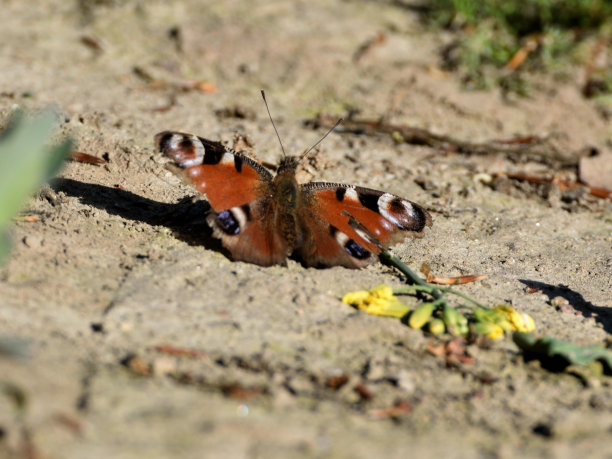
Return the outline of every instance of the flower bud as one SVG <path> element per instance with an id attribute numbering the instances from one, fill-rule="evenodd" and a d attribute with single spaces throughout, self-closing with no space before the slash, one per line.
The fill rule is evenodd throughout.
<path id="1" fill-rule="evenodd" d="M 434 309 L 433 303 L 425 303 L 413 311 L 410 315 L 408 322 L 409 326 L 414 329 L 419 329 L 423 327 L 431 317 L 433 313 Z"/>
<path id="2" fill-rule="evenodd" d="M 427 324 L 428 330 L 432 335 L 436 336 L 440 335 L 445 332 L 446 327 L 443 320 L 436 318 L 432 318 Z"/>
<path id="3" fill-rule="evenodd" d="M 442 319 L 446 325 L 446 327 L 449 333 L 454 336 L 457 336 L 461 334 L 459 329 L 462 316 L 453 307 L 446 305 L 442 311 Z"/>

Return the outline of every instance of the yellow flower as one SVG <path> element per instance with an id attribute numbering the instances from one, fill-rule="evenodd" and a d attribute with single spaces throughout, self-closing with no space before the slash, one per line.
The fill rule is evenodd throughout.
<path id="1" fill-rule="evenodd" d="M 503 314 L 505 319 L 511 326 L 513 330 L 525 332 L 529 332 L 535 330 L 535 324 L 532 317 L 525 313 L 520 313 L 513 308 L 507 305 L 500 305 L 493 308 L 493 310 L 497 311 Z"/>
<path id="2" fill-rule="evenodd" d="M 476 333 L 483 335 L 491 339 L 496 340 L 502 338 L 504 334 L 504 331 L 502 327 L 494 323 L 490 322 L 475 322 L 474 327 Z"/>
<path id="3" fill-rule="evenodd" d="M 384 284 L 381 284 L 368 291 L 356 291 L 347 293 L 343 296 L 342 301 L 370 314 L 390 316 L 401 318 L 409 312 L 410 308 L 397 299 L 393 294 L 392 288 Z"/>
<path id="4" fill-rule="evenodd" d="M 504 330 L 499 325 L 493 324 L 492 329 L 486 336 L 491 339 L 496 340 L 502 338 L 504 334 Z"/>
<path id="5" fill-rule="evenodd" d="M 393 291 L 391 287 L 385 284 L 379 284 L 379 285 L 371 289 L 370 292 L 372 295 L 378 298 L 387 300 L 394 299 Z"/>
<path id="6" fill-rule="evenodd" d="M 349 292 L 342 297 L 342 302 L 354 306 L 358 307 L 363 304 L 364 304 L 366 300 L 370 297 L 370 292 L 363 290 L 359 291 Z"/>
<path id="7" fill-rule="evenodd" d="M 370 314 L 389 316 L 400 318 L 404 317 L 410 310 L 410 308 L 397 299 L 395 298 L 391 300 L 385 300 L 377 299 L 371 303 L 367 307 L 361 308 L 366 312 Z"/>
<path id="8" fill-rule="evenodd" d="M 517 330 L 523 332 L 530 332 L 536 329 L 535 323 L 532 317 L 525 313 L 519 313 L 520 320 L 517 319 L 515 325 Z"/>

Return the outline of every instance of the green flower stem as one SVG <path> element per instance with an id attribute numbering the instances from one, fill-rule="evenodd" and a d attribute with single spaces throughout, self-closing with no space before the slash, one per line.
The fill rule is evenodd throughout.
<path id="1" fill-rule="evenodd" d="M 486 310 L 491 309 L 483 305 L 477 301 L 466 295 L 460 292 L 454 290 L 449 287 L 444 287 L 446 288 L 439 288 L 439 290 L 445 293 L 449 293 L 460 297 L 471 303 L 477 307 Z M 465 307 L 470 307 L 466 305 L 465 305 Z"/>
<path id="2" fill-rule="evenodd" d="M 399 259 L 388 252 L 383 250 L 379 255 L 381 262 L 396 268 L 406 276 L 408 280 L 417 286 L 427 287 L 426 292 L 432 295 L 436 300 L 443 296 L 436 288 L 427 283 L 415 273 L 405 264 Z"/>
<path id="3" fill-rule="evenodd" d="M 477 307 L 486 310 L 490 309 L 465 294 L 458 292 L 448 287 L 440 287 L 429 284 L 425 284 L 423 285 L 414 285 L 393 289 L 393 294 L 409 293 L 417 291 L 425 292 L 433 296 L 435 291 L 439 295 L 436 299 L 436 303 L 445 301 L 444 294 L 452 294 L 460 297 L 471 303 Z M 463 306 L 472 309 L 467 305 L 463 305 Z"/>
<path id="4" fill-rule="evenodd" d="M 436 307 L 439 305 L 445 305 L 447 304 L 446 299 L 444 296 L 441 296 L 441 297 L 433 301 L 432 304 L 435 308 Z"/>
<path id="5" fill-rule="evenodd" d="M 468 296 L 454 290 L 449 287 L 441 287 L 426 283 L 424 280 L 417 275 L 406 265 L 396 257 L 386 251 L 382 251 L 379 255 L 379 257 L 383 263 L 395 267 L 407 277 L 408 281 L 413 283 L 413 285 L 394 290 L 394 293 L 403 293 L 415 291 L 422 291 L 427 293 L 434 297 L 436 301 L 440 300 L 440 304 L 445 304 L 444 295 L 447 293 L 458 296 L 478 307 L 484 309 L 490 309 Z"/>

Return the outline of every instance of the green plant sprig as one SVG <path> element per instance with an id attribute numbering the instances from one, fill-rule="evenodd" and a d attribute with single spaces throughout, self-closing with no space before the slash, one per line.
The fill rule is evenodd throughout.
<path id="1" fill-rule="evenodd" d="M 535 327 L 533 319 L 525 313 L 520 313 L 508 305 L 500 305 L 489 308 L 467 295 L 450 288 L 429 284 L 417 275 L 403 262 L 383 249 L 379 255 L 382 262 L 397 269 L 406 276 L 406 282 L 413 284 L 394 289 L 384 284 L 375 287 L 371 289 L 349 292 L 343 296 L 342 301 L 371 314 L 397 317 L 412 328 L 419 329 L 424 327 L 432 334 L 437 335 L 447 332 L 454 336 L 467 336 L 471 334 L 480 334 L 495 340 L 501 338 L 505 332 L 518 331 L 532 331 Z M 395 295 L 418 292 L 431 296 L 432 300 L 423 302 L 414 310 L 399 300 Z M 468 304 L 451 305 L 448 296 L 453 295 L 465 300 Z M 468 310 L 463 313 L 458 311 L 461 309 Z"/>
<path id="2" fill-rule="evenodd" d="M 397 269 L 405 275 L 414 285 L 394 289 L 394 293 L 398 294 L 405 293 L 409 293 L 415 291 L 420 291 L 430 294 L 436 300 L 435 304 L 446 305 L 445 294 L 450 294 L 455 295 L 471 303 L 478 308 L 485 309 L 490 309 L 479 302 L 468 296 L 449 287 L 442 287 L 428 283 L 410 269 L 407 265 L 387 251 L 384 250 L 378 255 L 382 262 Z M 464 307 L 470 307 L 466 305 Z"/>

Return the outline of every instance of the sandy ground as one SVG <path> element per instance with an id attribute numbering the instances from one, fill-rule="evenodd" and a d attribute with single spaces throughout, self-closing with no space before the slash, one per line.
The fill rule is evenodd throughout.
<path id="1" fill-rule="evenodd" d="M 24 389 L 29 404 L 23 414 L 16 413 L 10 397 L 0 397 L 0 456 L 57 458 L 208 457 L 494 457 L 612 457 L 612 390 L 610 380 L 547 372 L 536 362 L 525 363 L 509 340 L 497 342 L 489 349 L 469 347 L 477 363 L 451 368 L 424 350 L 430 339 L 395 320 L 365 315 L 338 301 L 343 293 L 385 282 L 398 287 L 402 281 L 396 272 L 377 263 L 362 270 L 305 268 L 291 259 L 287 267 L 266 268 L 230 261 L 203 227 L 203 202 L 178 202 L 196 193 L 166 170 L 151 138 L 160 130 L 180 130 L 231 143 L 237 133 L 248 137 L 261 161 L 275 164 L 281 154 L 258 91 L 265 88 L 287 151 L 301 152 L 324 133 L 302 123 L 322 110 L 340 117 L 353 108 L 369 119 L 386 115 L 389 120 L 472 141 L 552 133 L 555 150 L 571 159 L 592 147 L 606 152 L 612 131 L 601 109 L 581 96 L 579 68 L 563 81 L 536 79 L 532 99 L 504 98 L 497 92 L 465 92 L 454 77 L 439 70 L 438 49 L 451 38 L 426 31 L 411 10 L 386 2 L 311 0 L 307 2 L 264 1 L 192 2 L 40 2 L 35 9 L 24 2 L 3 1 L 3 26 L 0 32 L 0 114 L 3 121 L 16 106 L 36 110 L 51 105 L 59 114 L 63 133 L 74 136 L 77 150 L 108 159 L 106 166 L 70 162 L 55 180 L 29 201 L 23 214 L 40 216 L 39 222 L 15 222 L 13 253 L 0 271 L 0 335 L 21 336 L 31 344 L 32 358 L 21 362 L 0 357 L 0 379 Z M 398 244 L 393 252 L 416 269 L 425 261 L 438 275 L 487 274 L 487 279 L 460 289 L 490 305 L 506 302 L 534 317 L 540 333 L 580 343 L 601 343 L 612 330 L 612 211 L 610 203 L 562 193 L 552 187 L 505 182 L 491 188 L 475 178 L 501 171 L 547 174 L 563 172 L 553 164 L 502 155 L 469 156 L 393 142 L 390 138 L 334 133 L 321 145 L 316 179 L 353 183 L 389 191 L 420 203 L 432 211 L 434 223 L 423 239 Z M 218 87 L 213 93 L 147 84 L 147 77 L 158 82 L 208 81 Z M 358 48 L 382 31 L 387 40 L 354 60 Z M 195 350 L 194 355 L 171 355 L 158 347 L 165 345 Z M 393 417 L 376 415 L 398 404 L 406 408 Z M 239 105 L 248 117 L 223 116 Z M 560 311 L 555 297 L 568 300 Z M 92 37 L 101 49 L 83 42 Z"/>

